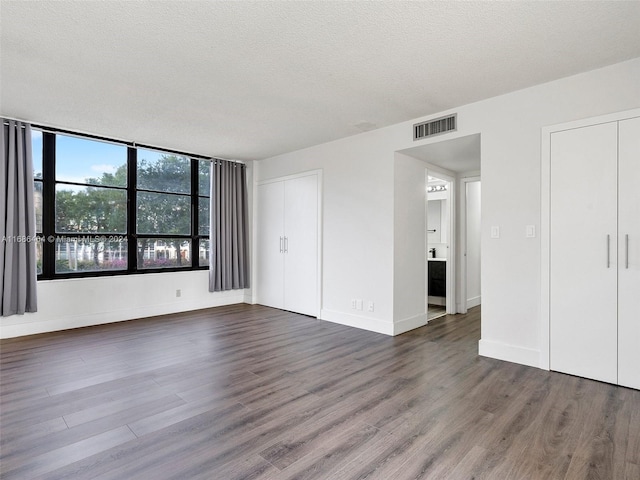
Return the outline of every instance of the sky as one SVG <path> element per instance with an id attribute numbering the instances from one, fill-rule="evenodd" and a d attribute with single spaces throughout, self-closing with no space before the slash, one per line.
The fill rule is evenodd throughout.
<path id="1" fill-rule="evenodd" d="M 127 151 L 128 147 L 124 145 L 60 134 L 56 134 L 56 180 L 64 182 L 85 183 L 87 178 L 100 178 L 103 173 L 115 173 L 117 169 L 127 163 Z M 42 173 L 42 165 L 43 135 L 41 131 L 33 129 L 32 134 L 32 147 L 34 174 Z M 138 157 L 151 161 L 158 159 L 167 153 L 159 151 L 138 148 Z M 65 190 L 80 191 L 85 187 L 70 185 L 60 185 L 57 187 Z M 208 182 L 208 177 L 202 180 Z M 127 185 L 112 185 L 124 187 Z"/>
<path id="2" fill-rule="evenodd" d="M 57 134 L 56 139 L 56 176 L 59 180 L 83 183 L 88 178 L 98 178 L 104 173 L 114 173 L 119 166 L 126 164 L 127 158 L 127 146 L 125 146 Z M 34 130 L 32 134 L 34 173 L 42 172 L 42 132 Z"/>
<path id="3" fill-rule="evenodd" d="M 56 134 L 56 180 L 61 181 L 84 183 L 87 178 L 99 178 L 104 173 L 115 173 L 118 168 L 127 163 L 127 146 L 76 137 Z M 42 173 L 42 131 L 32 130 L 32 142 L 34 174 Z M 164 153 L 139 149 L 139 152 L 144 152 L 144 159 L 153 160 L 160 157 Z"/>

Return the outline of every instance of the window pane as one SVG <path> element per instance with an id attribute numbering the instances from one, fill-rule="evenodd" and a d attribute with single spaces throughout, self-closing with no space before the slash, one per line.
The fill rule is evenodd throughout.
<path id="1" fill-rule="evenodd" d="M 43 202 L 43 183 L 40 181 L 34 181 L 34 203 L 36 219 L 36 233 L 42 233 Z"/>
<path id="2" fill-rule="evenodd" d="M 56 233 L 70 232 L 79 233 L 126 233 L 127 226 L 126 197 L 126 190 L 95 187 L 76 187 L 65 185 L 57 185 L 55 202 L 56 214 Z"/>
<path id="3" fill-rule="evenodd" d="M 64 238 L 56 239 L 55 250 L 55 273 L 86 272 L 112 270 L 125 270 L 127 266 L 127 242 L 125 236 L 122 240 L 97 237 Z"/>
<path id="4" fill-rule="evenodd" d="M 137 149 L 137 187 L 142 189 L 176 193 L 184 193 L 189 194 L 191 191 L 191 173 L 190 166 L 191 162 L 188 157 L 140 149 Z"/>
<path id="5" fill-rule="evenodd" d="M 61 135 L 56 135 L 56 180 L 97 185 L 127 187 L 127 147 L 120 145 Z"/>
<path id="6" fill-rule="evenodd" d="M 42 179 L 43 151 L 43 135 L 41 131 L 32 129 L 32 158 L 34 178 Z"/>
<path id="7" fill-rule="evenodd" d="M 209 239 L 201 239 L 199 247 L 199 266 L 209 266 L 210 243 Z"/>
<path id="8" fill-rule="evenodd" d="M 191 241 L 183 238 L 166 238 L 162 239 L 144 238 L 139 238 L 137 248 L 137 265 L 139 269 L 166 268 L 187 267 L 191 266 Z"/>
<path id="9" fill-rule="evenodd" d="M 191 196 L 143 192 L 138 192 L 137 197 L 137 233 L 150 234 L 178 234 L 191 235 Z"/>
<path id="10" fill-rule="evenodd" d="M 209 235 L 210 231 L 210 220 L 209 216 L 210 208 L 209 198 L 199 197 L 198 200 L 199 204 L 198 213 L 198 224 L 199 222 L 198 231 L 198 235 Z"/>
<path id="11" fill-rule="evenodd" d="M 198 160 L 199 176 L 199 187 L 198 194 L 204 196 L 210 196 L 210 170 L 211 162 L 207 160 Z"/>

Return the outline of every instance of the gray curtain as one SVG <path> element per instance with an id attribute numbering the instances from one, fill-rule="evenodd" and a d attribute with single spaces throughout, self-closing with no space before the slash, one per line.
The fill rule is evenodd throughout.
<path id="1" fill-rule="evenodd" d="M 0 238 L 2 242 L 0 246 L 0 313 L 4 316 L 37 311 L 36 286 L 37 281 L 35 240 L 36 236 L 33 171 L 31 144 L 31 128 L 29 124 L 3 119 L 0 140 L 2 148 L 2 157 L 0 165 Z"/>
<path id="2" fill-rule="evenodd" d="M 213 160 L 211 165 L 210 228 L 209 292 L 249 288 L 248 236 L 248 213 L 246 179 L 246 165 L 234 162 L 222 160 Z"/>

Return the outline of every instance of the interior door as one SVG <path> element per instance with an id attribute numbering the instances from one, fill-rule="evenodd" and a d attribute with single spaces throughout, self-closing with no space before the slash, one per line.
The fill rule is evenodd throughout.
<path id="1" fill-rule="evenodd" d="M 640 117 L 619 122 L 619 218 L 618 305 L 618 384 L 640 390 Z"/>
<path id="2" fill-rule="evenodd" d="M 550 366 L 553 370 L 617 384 L 617 167 L 617 122 L 557 132 L 551 134 L 551 152 L 550 307 Z"/>
<path id="3" fill-rule="evenodd" d="M 273 182 L 259 185 L 257 189 L 257 216 L 256 235 L 258 252 L 256 261 L 257 269 L 257 303 L 277 308 L 284 308 L 284 191 L 283 182 Z"/>
<path id="4" fill-rule="evenodd" d="M 317 275 L 318 269 L 318 175 L 308 175 L 285 181 L 284 188 L 285 220 L 284 219 L 285 250 L 284 301 L 284 309 L 318 317 Z"/>

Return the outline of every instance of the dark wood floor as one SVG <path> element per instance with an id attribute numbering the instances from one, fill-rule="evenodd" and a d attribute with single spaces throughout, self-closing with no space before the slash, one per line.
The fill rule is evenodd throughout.
<path id="1" fill-rule="evenodd" d="M 259 306 L 240 305 L 11 340 L 1 342 L 1 468 L 3 479 L 325 479 L 617 479 L 640 479 L 640 392 L 477 356 L 480 308 L 462 316 L 445 316 L 418 330 L 393 338 Z"/>

